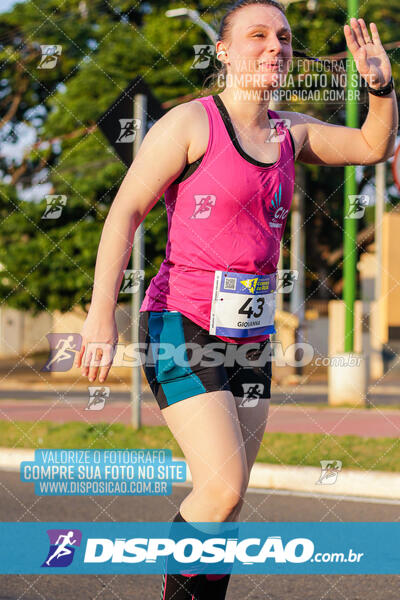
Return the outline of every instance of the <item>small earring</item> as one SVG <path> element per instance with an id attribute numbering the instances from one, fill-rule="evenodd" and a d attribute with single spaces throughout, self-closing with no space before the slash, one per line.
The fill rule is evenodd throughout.
<path id="1" fill-rule="evenodd" d="M 217 52 L 216 56 L 217 56 L 218 59 L 219 57 L 219 55 L 222 54 L 226 54 L 226 51 L 222 50 L 218 51 L 220 52 Z"/>

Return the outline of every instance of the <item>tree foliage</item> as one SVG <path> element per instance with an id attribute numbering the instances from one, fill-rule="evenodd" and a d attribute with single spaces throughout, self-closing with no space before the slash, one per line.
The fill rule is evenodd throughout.
<path id="1" fill-rule="evenodd" d="M 69 311 L 76 304 L 86 307 L 90 300 L 97 249 L 103 224 L 126 169 L 99 129 L 90 129 L 136 75 L 142 75 L 161 103 L 189 94 L 204 94 L 203 83 L 216 61 L 207 70 L 193 68 L 194 44 L 209 44 L 206 34 L 188 21 L 165 18 L 165 11 L 182 4 L 163 0 L 135 3 L 117 0 L 111 4 L 105 0 L 67 0 L 61 4 L 56 0 L 43 0 L 40 4 L 28 2 L 18 3 L 7 13 L 0 14 L 0 59 L 2 66 L 0 85 L 0 142 L 20 142 L 20 125 L 25 124 L 34 129 L 38 140 L 50 142 L 29 149 L 20 164 L 0 151 L 0 242 L 0 294 L 6 304 L 21 309 Z M 331 285 L 340 275 L 340 267 L 328 278 L 323 257 L 342 244 L 343 169 L 306 166 L 306 202 L 307 278 L 309 295 L 320 298 L 331 295 Z M 343 27 L 347 19 L 345 1 L 326 2 L 319 0 L 314 14 L 305 8 L 307 2 L 296 2 L 286 10 L 293 34 L 293 47 L 320 57 L 345 50 Z M 161 198 L 146 219 L 146 281 L 156 273 L 164 255 L 166 238 L 166 215 Z M 400 0 L 394 0 L 388 5 L 372 0 L 360 8 L 360 16 L 377 23 L 383 43 L 398 39 Z M 59 219 L 42 219 L 47 202 L 22 200 L 22 192 L 43 181 L 51 183 L 51 193 L 66 196 L 67 200 Z M 344 124 L 344 106 L 303 102 L 280 107 L 310 114 L 327 121 Z M 199 10 L 206 21 L 217 29 L 227 3 L 206 0 L 189 4 Z M 40 69 L 41 45 L 61 45 L 62 53 L 53 69 Z M 398 72 L 397 49 L 392 50 L 394 78 Z M 366 116 L 367 104 L 360 104 L 360 124 Z M 369 179 L 374 171 L 366 169 L 364 175 Z M 285 243 L 288 249 L 289 226 Z"/>

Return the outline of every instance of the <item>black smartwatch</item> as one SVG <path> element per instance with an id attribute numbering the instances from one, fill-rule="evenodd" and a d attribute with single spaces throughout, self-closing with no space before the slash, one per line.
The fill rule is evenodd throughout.
<path id="1" fill-rule="evenodd" d="M 391 92 L 394 88 L 394 81 L 392 76 L 388 84 L 381 88 L 377 89 L 371 88 L 371 87 L 367 85 L 367 91 L 372 94 L 378 96 L 384 96 L 390 94 Z"/>

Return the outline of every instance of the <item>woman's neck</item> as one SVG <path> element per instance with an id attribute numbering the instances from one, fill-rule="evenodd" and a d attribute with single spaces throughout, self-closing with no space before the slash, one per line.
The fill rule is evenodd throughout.
<path id="1" fill-rule="evenodd" d="M 230 115 L 238 125 L 245 127 L 264 129 L 268 128 L 269 119 L 268 118 L 268 110 L 270 102 L 270 95 L 267 89 L 265 95 L 263 90 L 255 90 L 249 89 L 247 90 L 235 87 L 236 88 L 226 88 L 219 94 Z"/>

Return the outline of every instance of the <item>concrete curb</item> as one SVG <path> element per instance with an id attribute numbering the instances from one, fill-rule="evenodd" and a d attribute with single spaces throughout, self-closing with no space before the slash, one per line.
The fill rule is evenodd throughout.
<path id="1" fill-rule="evenodd" d="M 361 497 L 400 500 L 400 474 L 379 471 L 369 472 L 350 470 L 339 472 L 337 480 L 333 485 L 326 485 L 316 484 L 321 474 L 320 468 L 307 466 L 286 466 L 265 464 L 256 462 L 252 469 L 249 484 L 249 488 L 265 488 L 332 495 L 357 496 Z M 34 461 L 34 449 L 24 449 L 0 448 L 0 470 L 19 472 L 21 461 Z M 193 481 L 187 463 L 187 481 Z M 186 462 L 179 457 L 174 457 L 175 460 Z"/>

